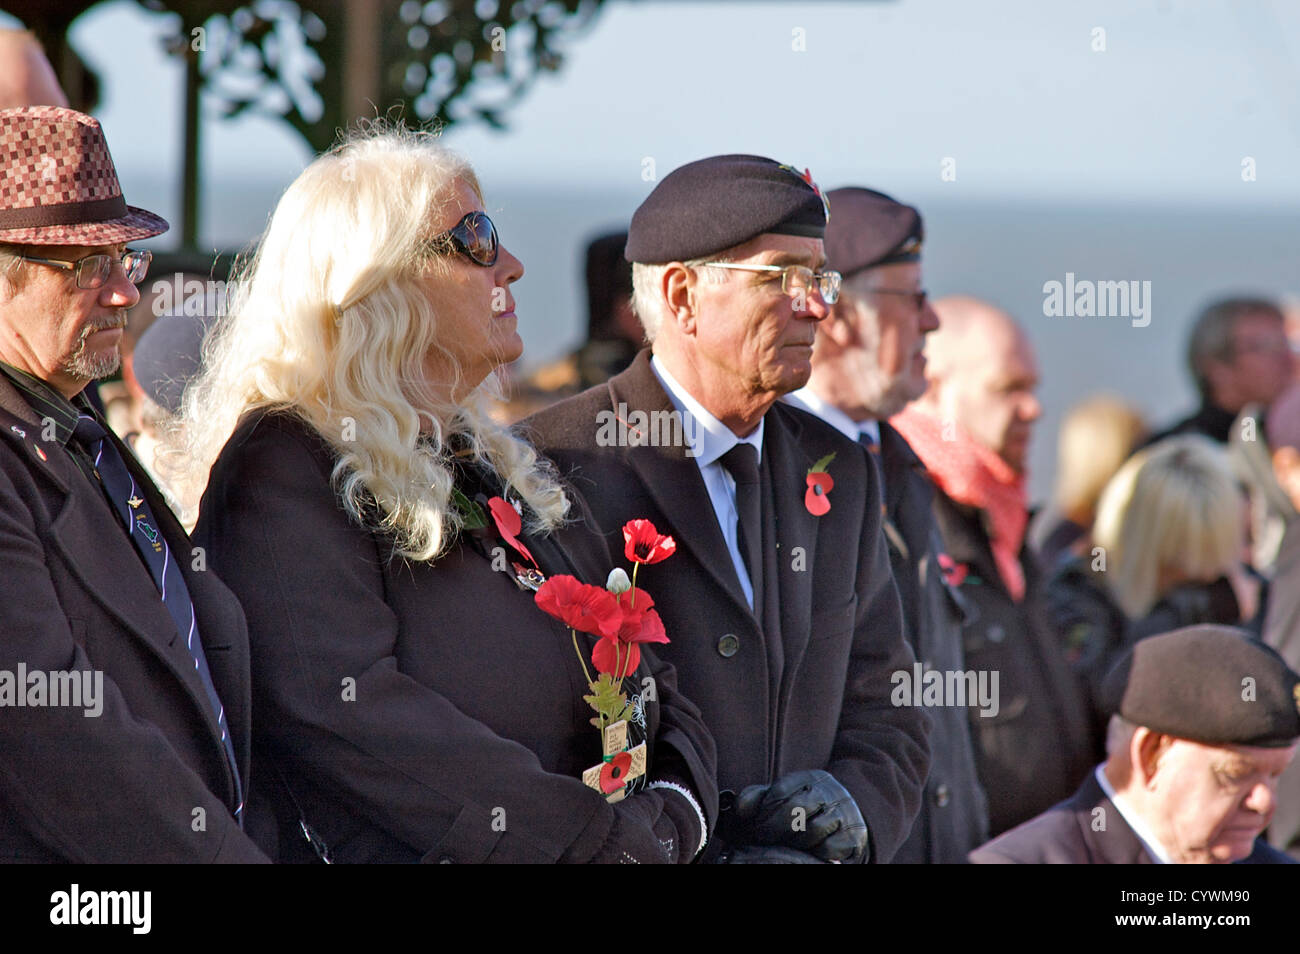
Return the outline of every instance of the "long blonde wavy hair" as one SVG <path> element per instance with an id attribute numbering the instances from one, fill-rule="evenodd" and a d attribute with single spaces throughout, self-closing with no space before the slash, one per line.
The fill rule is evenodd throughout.
<path id="1" fill-rule="evenodd" d="M 494 374 L 455 404 L 446 396 L 458 392 L 463 372 L 451 352 L 441 345 L 439 315 L 421 286 L 449 274 L 451 259 L 429 251 L 430 224 L 451 201 L 457 179 L 482 194 L 470 165 L 439 143 L 434 133 L 378 122 L 356 133 L 310 164 L 282 196 L 253 259 L 240 272 L 227 318 L 217 326 L 204 345 L 204 372 L 186 389 L 183 413 L 168 439 L 167 468 L 193 486 L 205 485 L 212 465 L 242 417 L 253 411 L 277 409 L 297 414 L 328 442 L 338 457 L 331 477 L 344 509 L 356 522 L 374 524 L 393 539 L 395 552 L 411 560 L 432 561 L 447 551 L 462 527 L 462 516 L 452 503 L 454 479 L 448 440 L 454 434 L 526 504 L 524 525 L 539 533 L 561 525 L 569 505 L 552 465 L 488 415 L 488 400 L 501 392 Z M 425 361 L 432 352 L 451 377 L 434 387 L 426 380 Z"/>

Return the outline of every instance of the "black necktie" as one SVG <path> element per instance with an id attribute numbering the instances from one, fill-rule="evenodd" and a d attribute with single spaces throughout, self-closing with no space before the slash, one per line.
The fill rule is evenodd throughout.
<path id="1" fill-rule="evenodd" d="M 859 432 L 858 442 L 867 448 L 878 478 L 882 500 L 882 506 L 885 502 L 885 489 L 883 465 L 881 458 L 881 446 L 868 432 Z"/>
<path id="2" fill-rule="evenodd" d="M 740 441 L 719 459 L 736 482 L 736 506 L 738 517 L 738 545 L 750 579 L 754 595 L 753 605 L 757 614 L 762 612 L 762 597 L 763 562 L 761 558 L 761 494 L 757 450 L 751 445 Z"/>
<path id="3" fill-rule="evenodd" d="M 94 418 L 83 414 L 79 418 L 73 435 L 89 453 L 108 497 L 134 544 L 144 559 L 163 602 L 187 647 L 220 727 L 221 736 L 236 784 L 237 807 L 235 814 L 242 826 L 242 788 L 223 706 L 215 689 L 203 649 L 193 605 L 183 576 L 149 506 L 117 449 Z"/>

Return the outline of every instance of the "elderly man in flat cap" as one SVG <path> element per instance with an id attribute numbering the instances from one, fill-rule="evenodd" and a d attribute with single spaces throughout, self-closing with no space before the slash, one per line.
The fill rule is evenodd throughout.
<path id="1" fill-rule="evenodd" d="M 707 857 L 720 861 L 889 861 L 909 831 L 928 766 L 928 718 L 923 710 L 891 705 L 891 673 L 910 670 L 915 659 L 902 638 L 900 609 L 882 533 L 879 480 L 864 449 L 812 415 L 776 402 L 808 380 L 815 329 L 839 294 L 839 275 L 826 269 L 823 243 L 828 209 L 810 175 L 763 157 L 730 154 L 689 163 L 663 178 L 634 215 L 625 254 L 633 263 L 634 305 L 652 345 L 626 372 L 529 420 L 532 434 L 590 501 L 600 527 L 613 538 L 628 519 L 646 518 L 677 539 L 677 556 L 642 571 L 672 640 L 664 654 L 675 664 L 682 690 L 699 705 L 717 741 L 724 812 Z"/>
<path id="2" fill-rule="evenodd" d="M 233 595 L 208 571 L 143 469 L 96 415 L 82 392 L 88 383 L 117 369 L 122 330 L 151 256 L 125 243 L 159 235 L 168 224 L 152 213 L 126 205 L 100 125 L 94 118 L 59 106 L 0 110 L 0 608 L 0 859 L 54 862 L 247 862 L 267 860 L 242 829 L 249 757 L 248 644 L 243 614 Z"/>
<path id="3" fill-rule="evenodd" d="M 1102 689 L 1104 703 L 1112 715 L 1107 741 L 1108 759 L 1088 775 L 1074 796 L 971 853 L 975 863 L 1292 863 L 1291 859 L 1259 838 L 1273 816 L 1278 779 L 1295 754 L 1300 731 L 1300 678 L 1274 651 L 1235 628 L 1201 624 L 1139 641 L 1107 676 Z"/>
<path id="4" fill-rule="evenodd" d="M 785 400 L 813 412 L 871 451 L 883 477 L 886 534 L 894 577 L 900 593 L 907 638 L 924 670 L 946 675 L 966 672 L 962 642 L 963 602 L 945 578 L 941 561 L 943 546 L 931 509 L 934 489 L 919 458 L 887 420 L 926 390 L 924 342 L 940 323 L 921 286 L 922 218 L 916 209 L 868 188 L 843 188 L 827 193 L 833 211 L 824 240 L 829 265 L 843 275 L 843 288 L 827 319 L 819 323 L 809 384 Z M 930 737 L 932 761 L 917 821 L 894 863 L 964 863 L 969 852 L 988 839 L 987 802 L 978 778 L 966 707 L 944 697 L 929 710 L 935 724 Z M 981 707 L 974 695 L 968 700 L 977 721 Z"/>

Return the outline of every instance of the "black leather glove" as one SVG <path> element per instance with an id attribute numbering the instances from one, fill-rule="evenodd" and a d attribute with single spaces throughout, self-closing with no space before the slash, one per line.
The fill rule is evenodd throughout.
<path id="1" fill-rule="evenodd" d="M 823 861 L 862 863 L 868 860 L 870 851 L 867 826 L 853 797 L 834 777 L 824 770 L 805 770 L 783 776 L 769 786 L 758 785 L 747 787 L 737 796 L 732 810 L 724 815 L 723 840 L 732 845 L 781 845 L 810 853 Z"/>
<path id="2" fill-rule="evenodd" d="M 807 852 L 783 846 L 739 846 L 726 848 L 715 860 L 715 864 L 814 864 L 827 863 Z"/>

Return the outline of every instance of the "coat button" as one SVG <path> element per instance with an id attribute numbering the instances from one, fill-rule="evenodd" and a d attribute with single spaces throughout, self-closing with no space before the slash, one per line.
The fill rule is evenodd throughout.
<path id="1" fill-rule="evenodd" d="M 450 855 L 443 854 L 438 860 L 438 864 L 455 864 L 455 859 Z"/>
<path id="2" fill-rule="evenodd" d="M 738 652 L 739 646 L 739 638 L 733 634 L 725 634 L 718 640 L 717 649 L 721 656 L 725 658 L 729 658 L 733 656 Z"/>
<path id="3" fill-rule="evenodd" d="M 950 803 L 951 797 L 949 786 L 945 783 L 940 783 L 934 792 L 933 797 L 936 806 L 940 808 L 944 808 Z"/>
<path id="4" fill-rule="evenodd" d="M 986 634 L 989 641 L 996 643 L 1001 643 L 1005 636 L 1005 629 L 999 624 L 992 624 L 988 629 Z"/>

